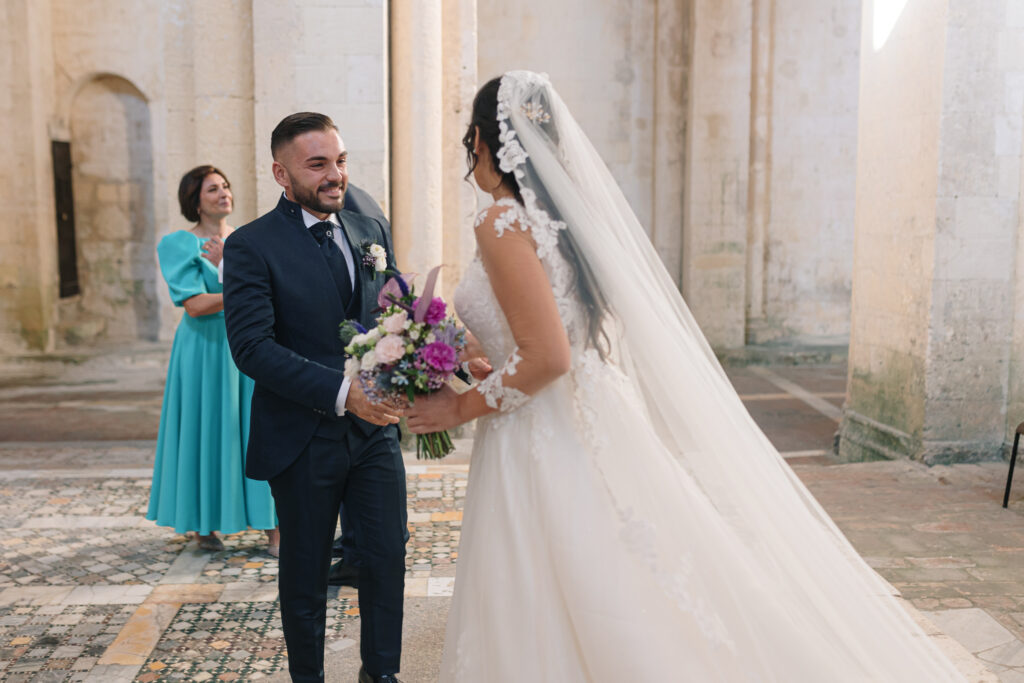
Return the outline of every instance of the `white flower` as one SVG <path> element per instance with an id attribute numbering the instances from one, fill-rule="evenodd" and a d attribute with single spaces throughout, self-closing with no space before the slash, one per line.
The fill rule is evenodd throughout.
<path id="1" fill-rule="evenodd" d="M 365 243 L 362 247 L 363 253 L 363 257 L 362 262 L 364 266 L 371 267 L 377 272 L 385 272 L 387 269 L 387 253 L 384 247 L 379 244 L 373 243 Z"/>
<path id="2" fill-rule="evenodd" d="M 377 364 L 377 360 L 375 351 L 371 349 L 364 354 L 361 359 L 361 370 L 372 370 Z"/>
<path id="3" fill-rule="evenodd" d="M 419 325 L 413 325 L 409 330 L 409 338 L 413 340 L 413 341 L 417 341 L 420 337 L 421 333 Z"/>
<path id="4" fill-rule="evenodd" d="M 357 346 L 362 346 L 367 344 L 369 340 L 369 335 L 366 333 L 360 333 L 353 336 L 349 344 L 354 347 Z"/>
<path id="5" fill-rule="evenodd" d="M 357 376 L 361 368 L 361 365 L 359 360 L 353 357 L 349 357 L 345 363 L 344 372 L 344 376 L 353 381 Z"/>
<path id="6" fill-rule="evenodd" d="M 368 340 L 367 343 L 374 343 L 379 340 L 381 336 L 381 332 L 379 327 L 375 327 L 370 330 L 367 333 Z"/>
<path id="7" fill-rule="evenodd" d="M 430 344 L 436 341 L 436 337 L 434 333 L 430 332 L 431 333 L 428 333 L 425 339 L 425 344 Z"/>

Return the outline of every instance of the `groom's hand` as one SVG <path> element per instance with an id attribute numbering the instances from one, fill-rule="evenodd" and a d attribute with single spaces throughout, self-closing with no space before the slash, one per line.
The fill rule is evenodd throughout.
<path id="1" fill-rule="evenodd" d="M 402 414 L 402 407 L 393 403 L 385 401 L 378 403 L 371 402 L 362 389 L 358 382 L 352 382 L 345 403 L 345 410 L 368 422 L 381 426 L 398 423 Z"/>

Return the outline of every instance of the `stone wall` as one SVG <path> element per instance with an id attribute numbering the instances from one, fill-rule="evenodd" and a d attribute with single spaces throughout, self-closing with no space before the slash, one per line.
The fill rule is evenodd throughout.
<path id="1" fill-rule="evenodd" d="M 848 458 L 910 456 L 932 463 L 997 457 L 1015 421 L 1008 414 L 1019 410 L 1018 380 L 1011 380 L 1011 358 L 1019 357 L 1020 337 L 1015 335 L 1015 299 L 1021 287 L 1016 261 L 1021 223 L 1021 170 L 1024 105 L 1024 19 L 1017 2 L 976 3 L 958 0 L 941 3 L 910 0 L 888 37 L 866 33 L 863 41 L 854 286 L 849 393 L 842 429 L 841 453 Z M 866 8 L 865 26 L 873 19 Z"/>
<path id="2" fill-rule="evenodd" d="M 350 180 L 369 192 L 388 212 L 389 200 L 388 28 L 385 0 L 252 0 L 253 34 L 249 43 L 253 56 L 254 138 L 247 143 L 254 150 L 258 214 L 275 207 L 282 191 L 272 178 L 269 145 L 271 131 L 284 116 L 297 111 L 319 111 L 333 117 L 349 152 Z"/>
<path id="3" fill-rule="evenodd" d="M 852 0 L 807 3 L 791 0 L 693 2 L 685 192 L 686 206 L 681 289 L 713 345 L 725 348 L 781 339 L 842 341 L 848 330 L 853 231 L 858 62 L 860 28 L 859 3 Z"/>
<path id="4" fill-rule="evenodd" d="M 153 182 L 152 139 L 148 103 L 127 80 L 106 75 L 89 81 L 78 90 L 72 104 L 70 124 L 78 272 L 81 294 L 60 300 L 57 339 L 73 346 L 103 341 L 156 340 L 159 322 L 155 285 L 159 277 L 153 256 L 156 236 L 153 212 Z"/>
<path id="5" fill-rule="evenodd" d="M 336 118 L 350 152 L 352 181 L 368 190 L 386 209 L 389 205 L 387 67 L 387 15 L 384 0 L 262 2 L 245 0 L 175 0 L 154 5 L 133 0 L 18 0 L 3 5 L 0 26 L 0 124 L 9 154 L 0 168 L 1 194 L 13 217 L 0 228 L 0 323 L 0 353 L 170 338 L 182 312 L 171 305 L 156 263 L 155 244 L 167 232 L 189 227 L 179 212 L 175 193 L 182 173 L 199 164 L 210 163 L 222 168 L 232 182 L 236 204 L 231 223 L 241 225 L 274 205 L 280 193 L 270 174 L 269 136 L 280 117 L 297 110 L 320 110 Z M 58 300 L 51 139 L 71 142 L 81 295 Z"/>
<path id="6" fill-rule="evenodd" d="M 801 0 L 774 0 L 770 94 L 769 220 L 764 239 L 764 262 L 760 273 L 751 268 L 750 278 L 763 277 L 763 320 L 757 322 L 753 303 L 748 311 L 748 329 L 767 337 L 845 337 L 849 332 L 856 170 L 857 103 L 860 43 L 860 0 L 843 0 L 808 3 Z"/>

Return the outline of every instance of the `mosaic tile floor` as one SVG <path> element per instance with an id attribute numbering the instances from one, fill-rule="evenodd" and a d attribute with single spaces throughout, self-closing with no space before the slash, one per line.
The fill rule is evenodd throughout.
<path id="1" fill-rule="evenodd" d="M 155 647 L 136 680 L 142 682 L 257 680 L 287 666 L 278 602 L 255 602 L 187 604 L 182 607 Z M 355 642 L 349 637 L 358 631 L 358 610 L 347 597 L 331 602 L 327 614 L 327 647 L 341 641 Z"/>
<path id="2" fill-rule="evenodd" d="M 23 681 L 73 681 L 84 680 L 86 674 L 104 653 L 135 609 L 133 605 L 59 605 L 23 606 L 0 609 L 0 668 L 0 680 L 16 683 Z"/>
<path id="3" fill-rule="evenodd" d="M 200 553 L 192 540 L 143 520 L 149 493 L 149 473 L 137 469 L 137 476 L 104 477 L 0 478 L 0 681 L 22 682 L 207 681 L 258 680 L 287 667 L 276 593 L 277 560 L 266 554 L 266 538 L 258 529 L 223 537 L 224 552 Z M 409 466 L 408 489 L 410 539 L 407 550 L 407 595 L 451 595 L 467 476 L 466 466 Z M 354 646 L 358 638 L 358 602 L 356 590 L 332 589 L 328 607 L 328 652 Z"/>

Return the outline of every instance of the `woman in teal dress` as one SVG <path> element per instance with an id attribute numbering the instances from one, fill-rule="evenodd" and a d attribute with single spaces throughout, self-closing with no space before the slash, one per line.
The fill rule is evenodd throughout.
<path id="1" fill-rule="evenodd" d="M 230 355 L 224 324 L 222 290 L 217 271 L 224 239 L 232 232 L 226 221 L 234 206 L 229 182 L 221 171 L 209 165 L 196 167 L 184 175 L 179 186 L 179 201 L 184 218 L 197 223 L 192 229 L 172 232 L 160 241 L 157 248 L 160 267 L 174 304 L 185 309 L 173 341 L 163 402 L 149 508 L 146 518 L 181 533 L 196 532 L 200 548 L 215 551 L 225 548 L 215 532 L 230 534 L 250 528 L 267 530 L 269 554 L 276 556 L 279 544 L 275 508 L 268 482 L 247 479 L 244 474 L 253 381 L 238 371 Z"/>

